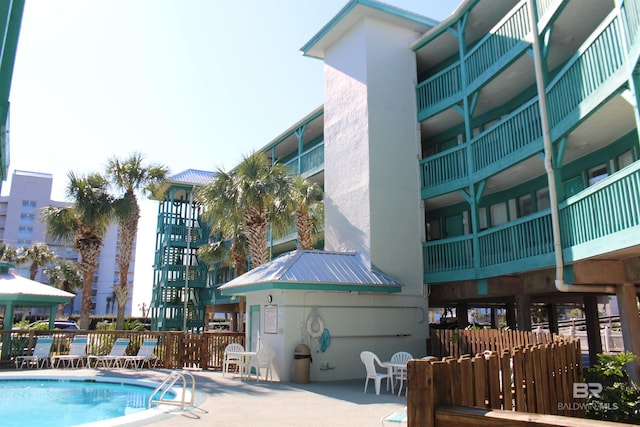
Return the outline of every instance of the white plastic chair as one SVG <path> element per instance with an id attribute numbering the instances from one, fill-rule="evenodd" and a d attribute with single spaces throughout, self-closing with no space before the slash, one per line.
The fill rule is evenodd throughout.
<path id="1" fill-rule="evenodd" d="M 150 369 L 153 362 L 153 368 L 157 363 L 158 357 L 154 354 L 157 344 L 157 340 L 150 339 L 152 340 L 144 340 L 138 351 L 137 355 L 133 356 L 125 356 L 121 359 L 124 361 L 123 366 L 126 369 L 131 363 L 131 367 L 137 369 L 141 369 L 146 362 Z"/>
<path id="2" fill-rule="evenodd" d="M 229 353 L 240 353 L 245 351 L 244 347 L 238 343 L 231 343 L 226 346 L 224 351 L 223 362 L 223 377 L 228 373 L 230 365 L 236 365 L 236 370 L 242 373 L 245 368 L 244 363 L 242 356 Z"/>
<path id="3" fill-rule="evenodd" d="M 407 380 L 407 372 L 406 365 L 413 357 L 410 353 L 403 351 L 393 354 L 390 361 L 394 363 L 405 363 L 405 368 L 395 367 L 393 369 L 393 379 L 394 383 L 397 379 L 399 382 L 399 387 L 398 396 L 400 396 L 404 382 Z"/>
<path id="4" fill-rule="evenodd" d="M 15 361 L 16 369 L 22 369 L 26 363 L 33 364 L 38 368 L 42 368 L 45 364 L 50 365 L 50 353 L 53 342 L 53 337 L 49 336 L 42 336 L 37 338 L 37 340 L 32 355 L 26 356 L 16 356 Z"/>
<path id="5" fill-rule="evenodd" d="M 365 366 L 367 375 L 364 387 L 364 393 L 366 393 L 369 379 L 374 379 L 376 395 L 380 395 L 380 387 L 383 379 L 387 379 L 387 388 L 388 390 L 391 383 L 389 382 L 393 380 L 393 373 L 383 365 L 379 358 L 372 352 L 368 351 L 361 351 L 360 356 L 361 360 Z M 385 372 L 381 373 L 377 371 L 376 364 L 385 370 Z"/>
<path id="6" fill-rule="evenodd" d="M 255 368 L 256 374 L 256 380 L 259 381 L 261 369 L 266 369 L 265 376 L 265 381 L 272 381 L 272 362 L 274 355 L 274 351 L 270 347 L 266 346 L 261 346 L 257 351 L 255 356 L 252 356 L 250 368 Z"/>
<path id="7" fill-rule="evenodd" d="M 120 362 L 125 356 L 126 349 L 129 345 L 130 339 L 126 338 L 118 338 L 115 342 L 111 349 L 110 353 L 106 355 L 91 355 L 87 356 L 87 365 L 90 369 L 91 365 L 91 360 L 95 360 L 95 368 L 98 368 L 99 364 L 102 363 L 103 367 L 111 368 L 114 367 L 120 367 Z"/>
<path id="8" fill-rule="evenodd" d="M 88 337 L 78 335 L 73 337 L 68 354 L 64 355 L 55 355 L 51 357 L 51 363 L 53 367 L 58 368 L 61 362 L 65 365 L 66 364 L 72 368 L 75 367 L 84 367 L 86 354 L 86 349 L 88 342 Z"/>

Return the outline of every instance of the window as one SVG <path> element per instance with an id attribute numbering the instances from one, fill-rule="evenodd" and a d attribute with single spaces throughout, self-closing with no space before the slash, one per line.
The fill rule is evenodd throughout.
<path id="1" fill-rule="evenodd" d="M 27 239 L 31 239 L 33 234 L 33 227 L 29 226 L 19 226 L 18 231 L 18 236 L 17 234 L 18 239 L 26 240 Z"/>
<path id="2" fill-rule="evenodd" d="M 35 215 L 32 213 L 21 213 L 20 216 L 20 220 L 19 224 L 22 225 L 30 225 L 32 226 L 35 222 Z"/>
<path id="3" fill-rule="evenodd" d="M 524 195 L 519 198 L 518 199 L 518 205 L 519 217 L 525 216 L 530 214 L 534 212 L 532 200 L 532 196 L 529 194 Z"/>
<path id="4" fill-rule="evenodd" d="M 604 179 L 608 176 L 608 173 L 606 164 L 602 164 L 593 168 L 589 169 L 588 173 L 589 185 L 593 185 L 600 181 Z"/>
<path id="5" fill-rule="evenodd" d="M 619 169 L 621 169 L 633 163 L 633 155 L 631 151 L 629 150 L 617 157 L 618 170 Z"/>
<path id="6" fill-rule="evenodd" d="M 545 210 L 550 208 L 550 207 L 549 189 L 547 187 L 536 191 L 536 197 L 537 211 L 540 211 Z"/>
<path id="7" fill-rule="evenodd" d="M 480 230 L 484 230 L 488 227 L 487 216 L 487 209 L 484 207 L 480 208 L 479 208 L 478 214 L 479 222 L 479 228 Z"/>
<path id="8" fill-rule="evenodd" d="M 428 240 L 436 240 L 442 238 L 441 232 L 440 223 L 439 219 L 435 219 L 427 222 L 427 230 Z"/>
<path id="9" fill-rule="evenodd" d="M 492 226 L 500 225 L 508 222 L 508 217 L 507 206 L 505 202 L 499 203 L 491 206 L 490 210 L 491 214 L 491 222 Z"/>
<path id="10" fill-rule="evenodd" d="M 36 201 L 24 200 L 23 199 L 22 204 L 21 212 L 35 212 L 36 208 Z"/>

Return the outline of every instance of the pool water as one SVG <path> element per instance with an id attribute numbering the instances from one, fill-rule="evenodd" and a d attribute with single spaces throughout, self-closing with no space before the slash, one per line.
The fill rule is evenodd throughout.
<path id="1" fill-rule="evenodd" d="M 0 426 L 5 427 L 43 426 L 52 427 L 69 427 L 123 416 L 146 410 L 149 397 L 154 390 L 148 387 L 128 384 L 90 381 L 56 380 L 39 379 L 37 380 L 0 380 Z"/>

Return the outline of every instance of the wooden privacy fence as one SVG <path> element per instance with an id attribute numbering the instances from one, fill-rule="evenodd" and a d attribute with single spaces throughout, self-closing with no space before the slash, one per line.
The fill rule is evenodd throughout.
<path id="1" fill-rule="evenodd" d="M 579 340 L 562 337 L 553 339 L 554 342 L 506 349 L 500 352 L 488 350 L 475 356 L 464 355 L 456 358 L 449 356 L 441 360 L 432 359 L 412 360 L 408 365 L 407 411 L 410 426 L 452 425 L 450 420 L 438 422 L 438 408 L 451 405 L 522 412 L 578 417 L 584 416 L 584 400 L 573 397 L 573 384 L 584 382 Z"/>
<path id="2" fill-rule="evenodd" d="M 564 336 L 553 335 L 547 332 L 537 332 L 513 330 L 483 329 L 468 329 L 442 330 L 431 329 L 427 345 L 427 354 L 440 358 L 449 356 L 456 357 L 466 354 L 477 354 L 488 350 L 495 351 L 500 354 L 505 350 L 509 350 L 520 347 L 551 343 L 557 340 L 563 340 Z"/>
<path id="3" fill-rule="evenodd" d="M 98 355 L 108 354 L 113 344 L 117 338 L 129 338 L 130 342 L 126 351 L 126 355 L 136 355 L 144 339 L 154 339 L 158 341 L 155 353 L 159 358 L 158 367 L 183 369 L 181 368 L 222 369 L 222 365 L 224 350 L 227 345 L 233 342 L 244 345 L 245 339 L 244 333 L 226 332 L 205 332 L 201 334 L 186 334 L 180 332 L 120 331 L 44 330 L 22 331 L 15 330 L 0 333 L 0 351 L 2 364 L 13 363 L 16 356 L 31 354 L 38 336 L 53 336 L 54 340 L 51 352 L 56 355 L 67 353 L 71 342 L 75 335 L 88 335 L 87 354 Z"/>

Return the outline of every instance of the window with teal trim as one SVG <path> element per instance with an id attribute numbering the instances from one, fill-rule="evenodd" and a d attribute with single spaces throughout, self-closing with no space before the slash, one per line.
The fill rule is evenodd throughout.
<path id="1" fill-rule="evenodd" d="M 588 174 L 589 186 L 593 185 L 600 181 L 604 179 L 609 175 L 606 164 L 602 164 L 588 170 Z"/>

